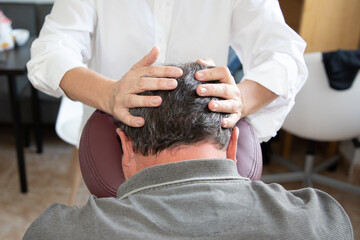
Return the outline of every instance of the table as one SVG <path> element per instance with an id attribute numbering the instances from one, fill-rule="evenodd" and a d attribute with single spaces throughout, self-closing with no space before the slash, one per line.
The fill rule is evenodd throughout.
<path id="1" fill-rule="evenodd" d="M 27 185 L 25 163 L 24 152 L 23 135 L 22 122 L 20 108 L 20 101 L 16 83 L 16 77 L 27 74 L 26 64 L 30 59 L 30 50 L 31 44 L 36 37 L 31 37 L 27 43 L 23 46 L 19 47 L 0 53 L 0 75 L 6 76 L 8 81 L 11 112 L 13 121 L 14 132 L 16 147 L 21 192 L 26 193 L 28 189 Z M 41 126 L 40 107 L 38 96 L 38 91 L 31 85 L 33 118 L 35 125 L 37 152 L 40 153 L 42 152 Z"/>

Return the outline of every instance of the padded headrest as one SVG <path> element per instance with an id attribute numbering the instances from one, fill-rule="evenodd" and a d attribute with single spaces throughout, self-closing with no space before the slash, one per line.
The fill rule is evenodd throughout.
<path id="1" fill-rule="evenodd" d="M 116 132 L 117 127 L 112 116 L 97 110 L 92 115 L 87 122 L 85 126 L 80 140 L 79 153 L 80 166 L 84 180 L 90 192 L 97 197 L 116 197 L 118 187 L 125 181 L 122 169 L 122 164 L 121 160 L 122 154 L 121 142 Z M 237 153 L 237 163 L 239 174 L 252 180 L 260 180 L 262 172 L 262 158 L 260 145 L 251 125 L 244 120 L 240 120 L 237 124 L 240 130 Z"/>

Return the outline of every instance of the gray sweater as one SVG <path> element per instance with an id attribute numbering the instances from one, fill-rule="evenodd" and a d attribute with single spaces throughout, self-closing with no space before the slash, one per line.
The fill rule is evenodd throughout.
<path id="1" fill-rule="evenodd" d="M 35 221 L 31 225 L 25 234 L 23 239 L 50 239 L 54 240 L 75 239 L 232 239 L 324 239 L 328 240 L 353 239 L 353 231 L 349 218 L 343 209 L 331 196 L 319 190 L 308 188 L 292 191 L 287 191 L 279 184 L 266 184 L 260 181 L 251 181 L 238 175 L 236 164 L 232 160 L 218 159 L 210 160 L 193 160 L 155 166 L 143 170 L 132 177 L 118 188 L 117 198 L 106 198 L 98 199 L 92 196 L 83 208 L 70 207 L 60 204 L 53 204 Z"/>

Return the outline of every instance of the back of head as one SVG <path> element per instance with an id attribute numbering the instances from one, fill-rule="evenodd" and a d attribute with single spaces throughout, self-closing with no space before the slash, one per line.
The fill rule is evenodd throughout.
<path id="1" fill-rule="evenodd" d="M 133 143 L 134 152 L 144 155 L 155 155 L 166 149 L 171 149 L 183 145 L 193 144 L 207 141 L 218 146 L 219 150 L 227 148 L 231 133 L 231 129 L 225 129 L 221 127 L 222 118 L 226 114 L 209 111 L 208 104 L 211 100 L 217 100 L 217 98 L 211 97 L 201 97 L 197 95 L 196 90 L 197 86 L 205 83 L 196 80 L 194 75 L 197 71 L 208 68 L 196 63 L 187 63 L 172 65 L 183 69 L 183 75 L 175 80 L 179 81 L 176 89 L 168 91 L 148 91 L 141 94 L 149 96 L 153 95 L 162 97 L 162 103 L 159 107 L 153 108 L 138 108 L 130 109 L 130 113 L 135 116 L 142 116 L 145 120 L 145 125 L 140 128 L 134 128 L 120 122 L 116 123 Z"/>

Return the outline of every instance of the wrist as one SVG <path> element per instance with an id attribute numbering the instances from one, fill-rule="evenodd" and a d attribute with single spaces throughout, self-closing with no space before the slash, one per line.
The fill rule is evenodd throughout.
<path id="1" fill-rule="evenodd" d="M 256 112 L 269 104 L 279 96 L 277 95 L 268 89 L 256 82 L 249 80 L 244 80 L 238 84 L 238 86 L 240 90 L 241 99 L 242 103 L 241 116 L 242 118 L 252 114 Z"/>
<path id="2" fill-rule="evenodd" d="M 246 106 L 247 106 L 246 102 L 245 102 L 246 100 L 244 96 L 243 92 L 240 86 L 238 84 L 238 86 L 240 90 L 240 95 L 241 107 L 240 111 L 241 115 L 241 118 L 243 118 L 247 116 L 248 114 L 248 110 Z"/>
<path id="3" fill-rule="evenodd" d="M 85 104 L 101 110 L 108 113 L 112 114 L 113 110 L 111 106 L 111 101 L 113 94 L 114 85 L 114 81 L 106 77 L 99 74 L 94 71 L 87 68 L 79 67 L 70 70 L 65 74 L 60 83 L 60 86 L 69 98 L 75 101 L 79 101 Z"/>
<path id="4" fill-rule="evenodd" d="M 116 81 L 108 79 L 104 79 L 102 94 L 101 92 L 100 96 L 102 96 L 98 99 L 100 100 L 99 105 L 102 111 L 103 111 L 112 115 L 114 114 L 115 99 L 116 93 Z"/>

